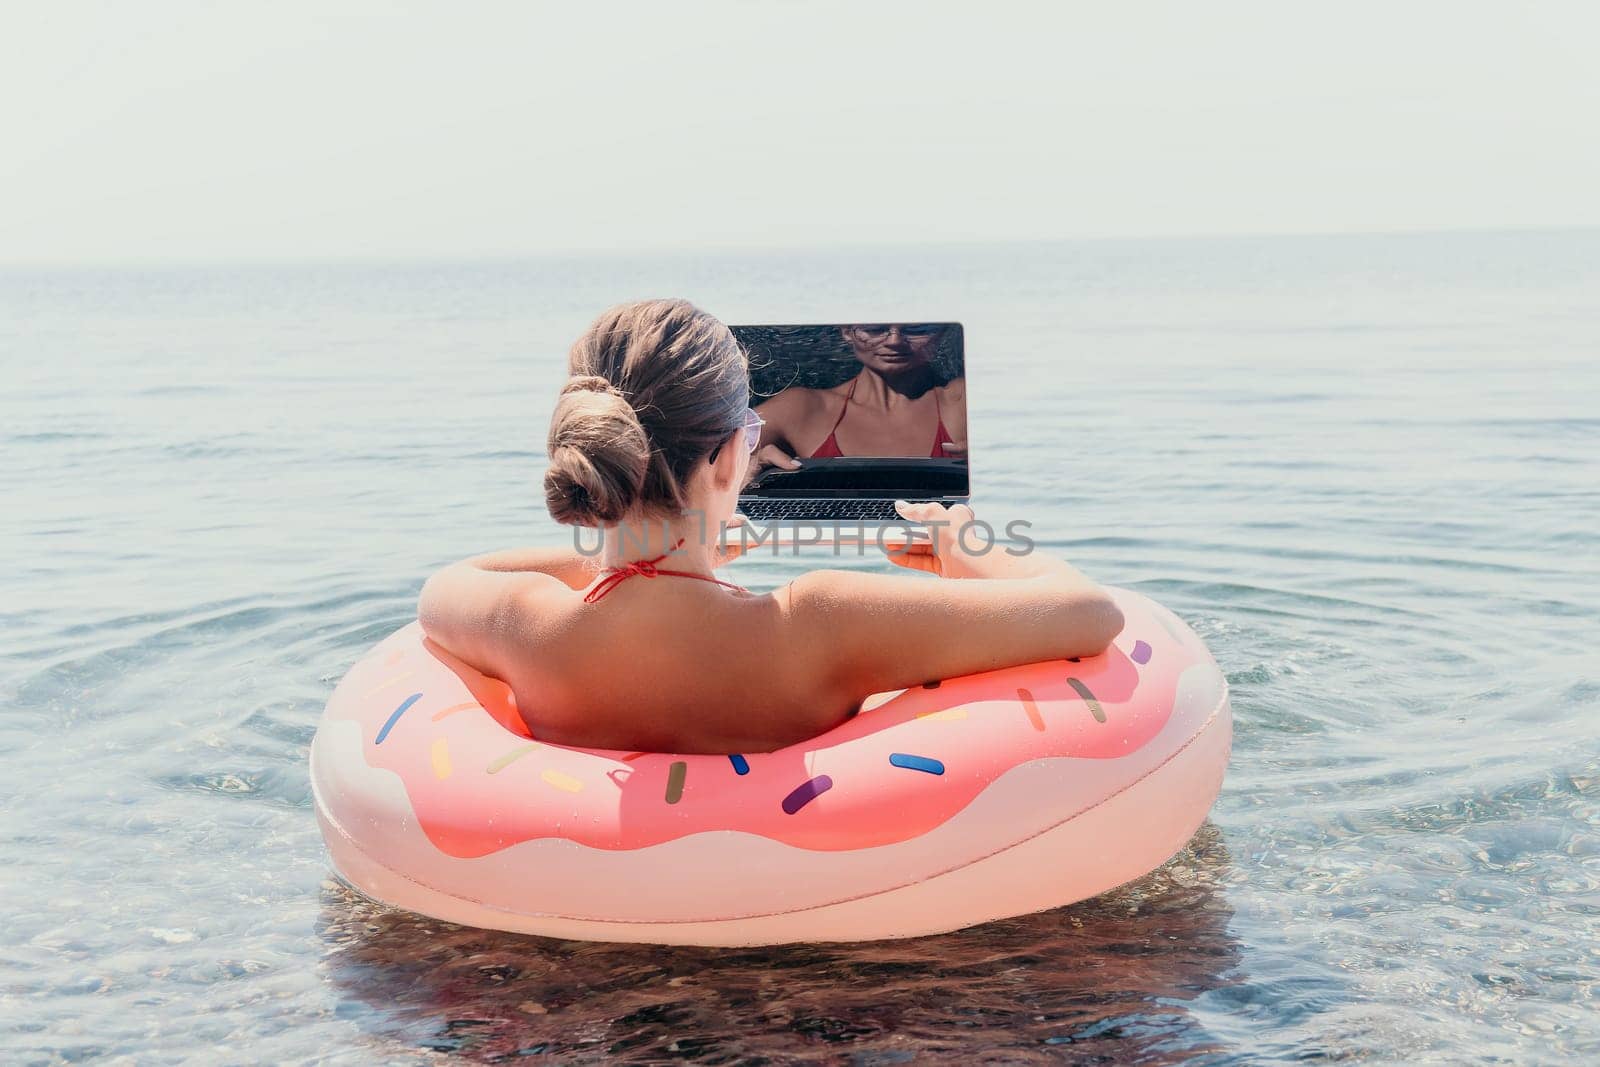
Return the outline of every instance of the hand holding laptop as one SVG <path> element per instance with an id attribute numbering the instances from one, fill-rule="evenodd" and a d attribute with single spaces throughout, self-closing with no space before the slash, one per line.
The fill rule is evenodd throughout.
<path id="1" fill-rule="evenodd" d="M 775 444 L 768 444 L 763 446 L 751 457 L 748 480 L 753 480 L 764 468 L 777 467 L 786 470 L 796 470 L 801 468 L 802 462 L 789 454 L 781 447 Z"/>
<path id="2" fill-rule="evenodd" d="M 964 503 L 947 506 L 934 502 L 913 503 L 896 500 L 896 510 L 907 520 L 924 526 L 932 530 L 932 541 L 917 541 L 897 546 L 885 545 L 885 553 L 890 561 L 900 566 L 949 578 L 976 577 L 959 533 L 961 527 L 974 521 L 973 509 Z"/>

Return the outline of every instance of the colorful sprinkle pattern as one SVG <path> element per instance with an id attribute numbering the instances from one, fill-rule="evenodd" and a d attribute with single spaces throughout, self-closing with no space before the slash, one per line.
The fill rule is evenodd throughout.
<path id="1" fill-rule="evenodd" d="M 677 804 L 682 797 L 687 774 L 687 763 L 680 760 L 672 763 L 670 767 L 665 794 L 665 803 L 670 804 Z"/>
<path id="2" fill-rule="evenodd" d="M 826 775 L 819 775 L 802 783 L 784 798 L 781 806 L 785 814 L 795 815 L 809 803 L 833 787 L 832 778 Z"/>
<path id="3" fill-rule="evenodd" d="M 602 848 L 635 848 L 702 830 L 740 829 L 810 848 L 855 848 L 915 836 L 950 817 L 995 778 L 1021 760 L 1061 755 L 1101 760 L 1126 758 L 1158 735 L 1170 715 L 1179 673 L 1210 658 L 1196 639 L 1167 640 L 1185 627 L 1142 598 L 1126 593 L 1128 626 L 1144 632 L 1137 640 L 1126 632 L 1106 654 L 1069 664 L 1059 661 L 922 685 L 892 696 L 810 744 L 772 753 L 680 757 L 643 752 L 593 752 L 519 739 L 502 725 L 516 710 L 488 705 L 483 686 L 467 692 L 459 663 L 451 670 L 423 646 L 415 625 L 390 638 L 352 671 L 329 704 L 329 716 L 379 724 L 366 750 L 367 762 L 399 773 L 423 830 L 440 850 L 455 856 L 483 855 L 523 840 L 557 835 Z M 377 712 L 383 691 L 414 677 L 422 687 L 385 713 Z M 479 826 L 460 814 L 477 804 L 496 814 Z M 893 781 L 893 800 L 879 804 L 872 798 Z M 426 714 L 405 715 L 419 703 Z"/>
<path id="4" fill-rule="evenodd" d="M 419 692 L 413 694 L 404 700 L 393 712 L 377 733 L 374 744 L 381 745 L 387 738 L 391 731 L 406 711 L 419 701 L 423 694 Z"/>
<path id="5" fill-rule="evenodd" d="M 889 763 L 895 767 L 919 771 L 935 775 L 944 775 L 944 764 L 939 760 L 912 754 L 900 753 L 892 753 L 889 757 Z"/>
<path id="6" fill-rule="evenodd" d="M 584 788 L 583 782 L 557 770 L 545 769 L 541 774 L 541 779 L 548 784 L 564 792 L 573 793 L 579 792 Z"/>
<path id="7" fill-rule="evenodd" d="M 1018 688 L 1017 695 L 1033 729 L 1040 732 L 1045 731 L 1046 725 L 1032 694 L 1027 688 Z"/>
<path id="8" fill-rule="evenodd" d="M 450 759 L 447 738 L 439 737 L 433 743 L 429 752 L 434 776 L 441 781 L 450 777 L 453 772 L 453 767 Z"/>
<path id="9" fill-rule="evenodd" d="M 489 774 L 497 774 L 511 764 L 535 751 L 540 746 L 536 745 L 525 745 L 506 753 L 489 763 L 484 770 Z"/>
<path id="10" fill-rule="evenodd" d="M 1107 720 L 1103 707 L 1085 684 L 1079 679 L 1075 677 L 1069 677 L 1066 682 L 1084 701 L 1096 722 L 1104 724 Z"/>

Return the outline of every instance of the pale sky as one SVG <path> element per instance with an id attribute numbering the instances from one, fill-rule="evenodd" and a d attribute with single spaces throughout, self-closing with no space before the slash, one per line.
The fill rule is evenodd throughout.
<path id="1" fill-rule="evenodd" d="M 343 2 L 0 2 L 0 263 L 25 264 L 530 256 L 560 251 L 1600 225 L 1600 5 L 1590 2 L 1365 2 L 811 3 Z"/>

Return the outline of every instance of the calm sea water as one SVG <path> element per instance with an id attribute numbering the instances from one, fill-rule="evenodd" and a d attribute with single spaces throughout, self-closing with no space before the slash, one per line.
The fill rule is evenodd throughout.
<path id="1" fill-rule="evenodd" d="M 1122 243 L 451 265 L 0 274 L 0 547 L 5 563 L 0 644 L 0 1052 L 8 1062 L 93 1058 L 369 1062 L 545 1054 L 570 1059 L 961 1061 L 1263 1062 L 1305 1058 L 1569 1063 L 1600 1053 L 1600 533 L 1600 231 L 1534 234 Z M 1084 905 L 915 942 L 730 951 L 564 943 L 455 928 L 367 904 L 330 879 L 308 793 L 306 754 L 325 697 L 362 650 L 411 618 L 420 584 L 436 566 L 474 552 L 561 537 L 538 505 L 542 440 L 566 345 L 605 304 L 650 295 L 686 295 L 732 322 L 954 317 L 967 325 L 978 512 L 1034 522 L 1034 536 L 1102 580 L 1146 591 L 1192 622 L 1229 674 L 1238 722 L 1233 765 L 1211 820 L 1185 853 L 1146 880 Z M 737 580 L 767 588 L 831 557 L 739 562 Z"/>

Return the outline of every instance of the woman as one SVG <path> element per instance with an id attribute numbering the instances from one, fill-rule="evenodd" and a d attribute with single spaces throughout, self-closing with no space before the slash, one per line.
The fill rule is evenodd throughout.
<path id="1" fill-rule="evenodd" d="M 1123 618 L 1107 594 L 1066 563 L 1044 555 L 969 554 L 951 527 L 939 529 L 935 554 L 898 553 L 891 559 L 948 580 L 832 571 L 811 572 L 768 594 L 747 593 L 712 574 L 731 555 L 719 548 L 757 441 L 759 419 L 748 409 L 747 358 L 723 323 L 684 301 L 664 300 L 624 305 L 604 313 L 570 350 L 570 378 L 556 405 L 549 434 L 546 501 L 557 522 L 602 528 L 603 550 L 597 562 L 570 548 L 509 550 L 464 560 L 435 574 L 423 588 L 418 611 L 426 635 L 476 668 L 508 682 L 533 736 L 556 744 L 638 750 L 723 753 L 773 750 L 819 734 L 851 717 L 868 694 L 1027 662 L 1100 653 L 1120 630 Z M 970 509 L 924 504 L 901 508 L 910 521 L 971 521 Z"/>
<path id="2" fill-rule="evenodd" d="M 940 383 L 932 363 L 943 328 L 937 325 L 856 325 L 840 330 L 862 369 L 847 381 L 827 390 L 793 387 L 783 390 L 757 408 L 765 423 L 751 475 L 768 466 L 797 470 L 804 462 L 795 457 L 830 458 L 845 456 L 954 458 L 966 456 L 966 439 L 964 378 Z"/>

